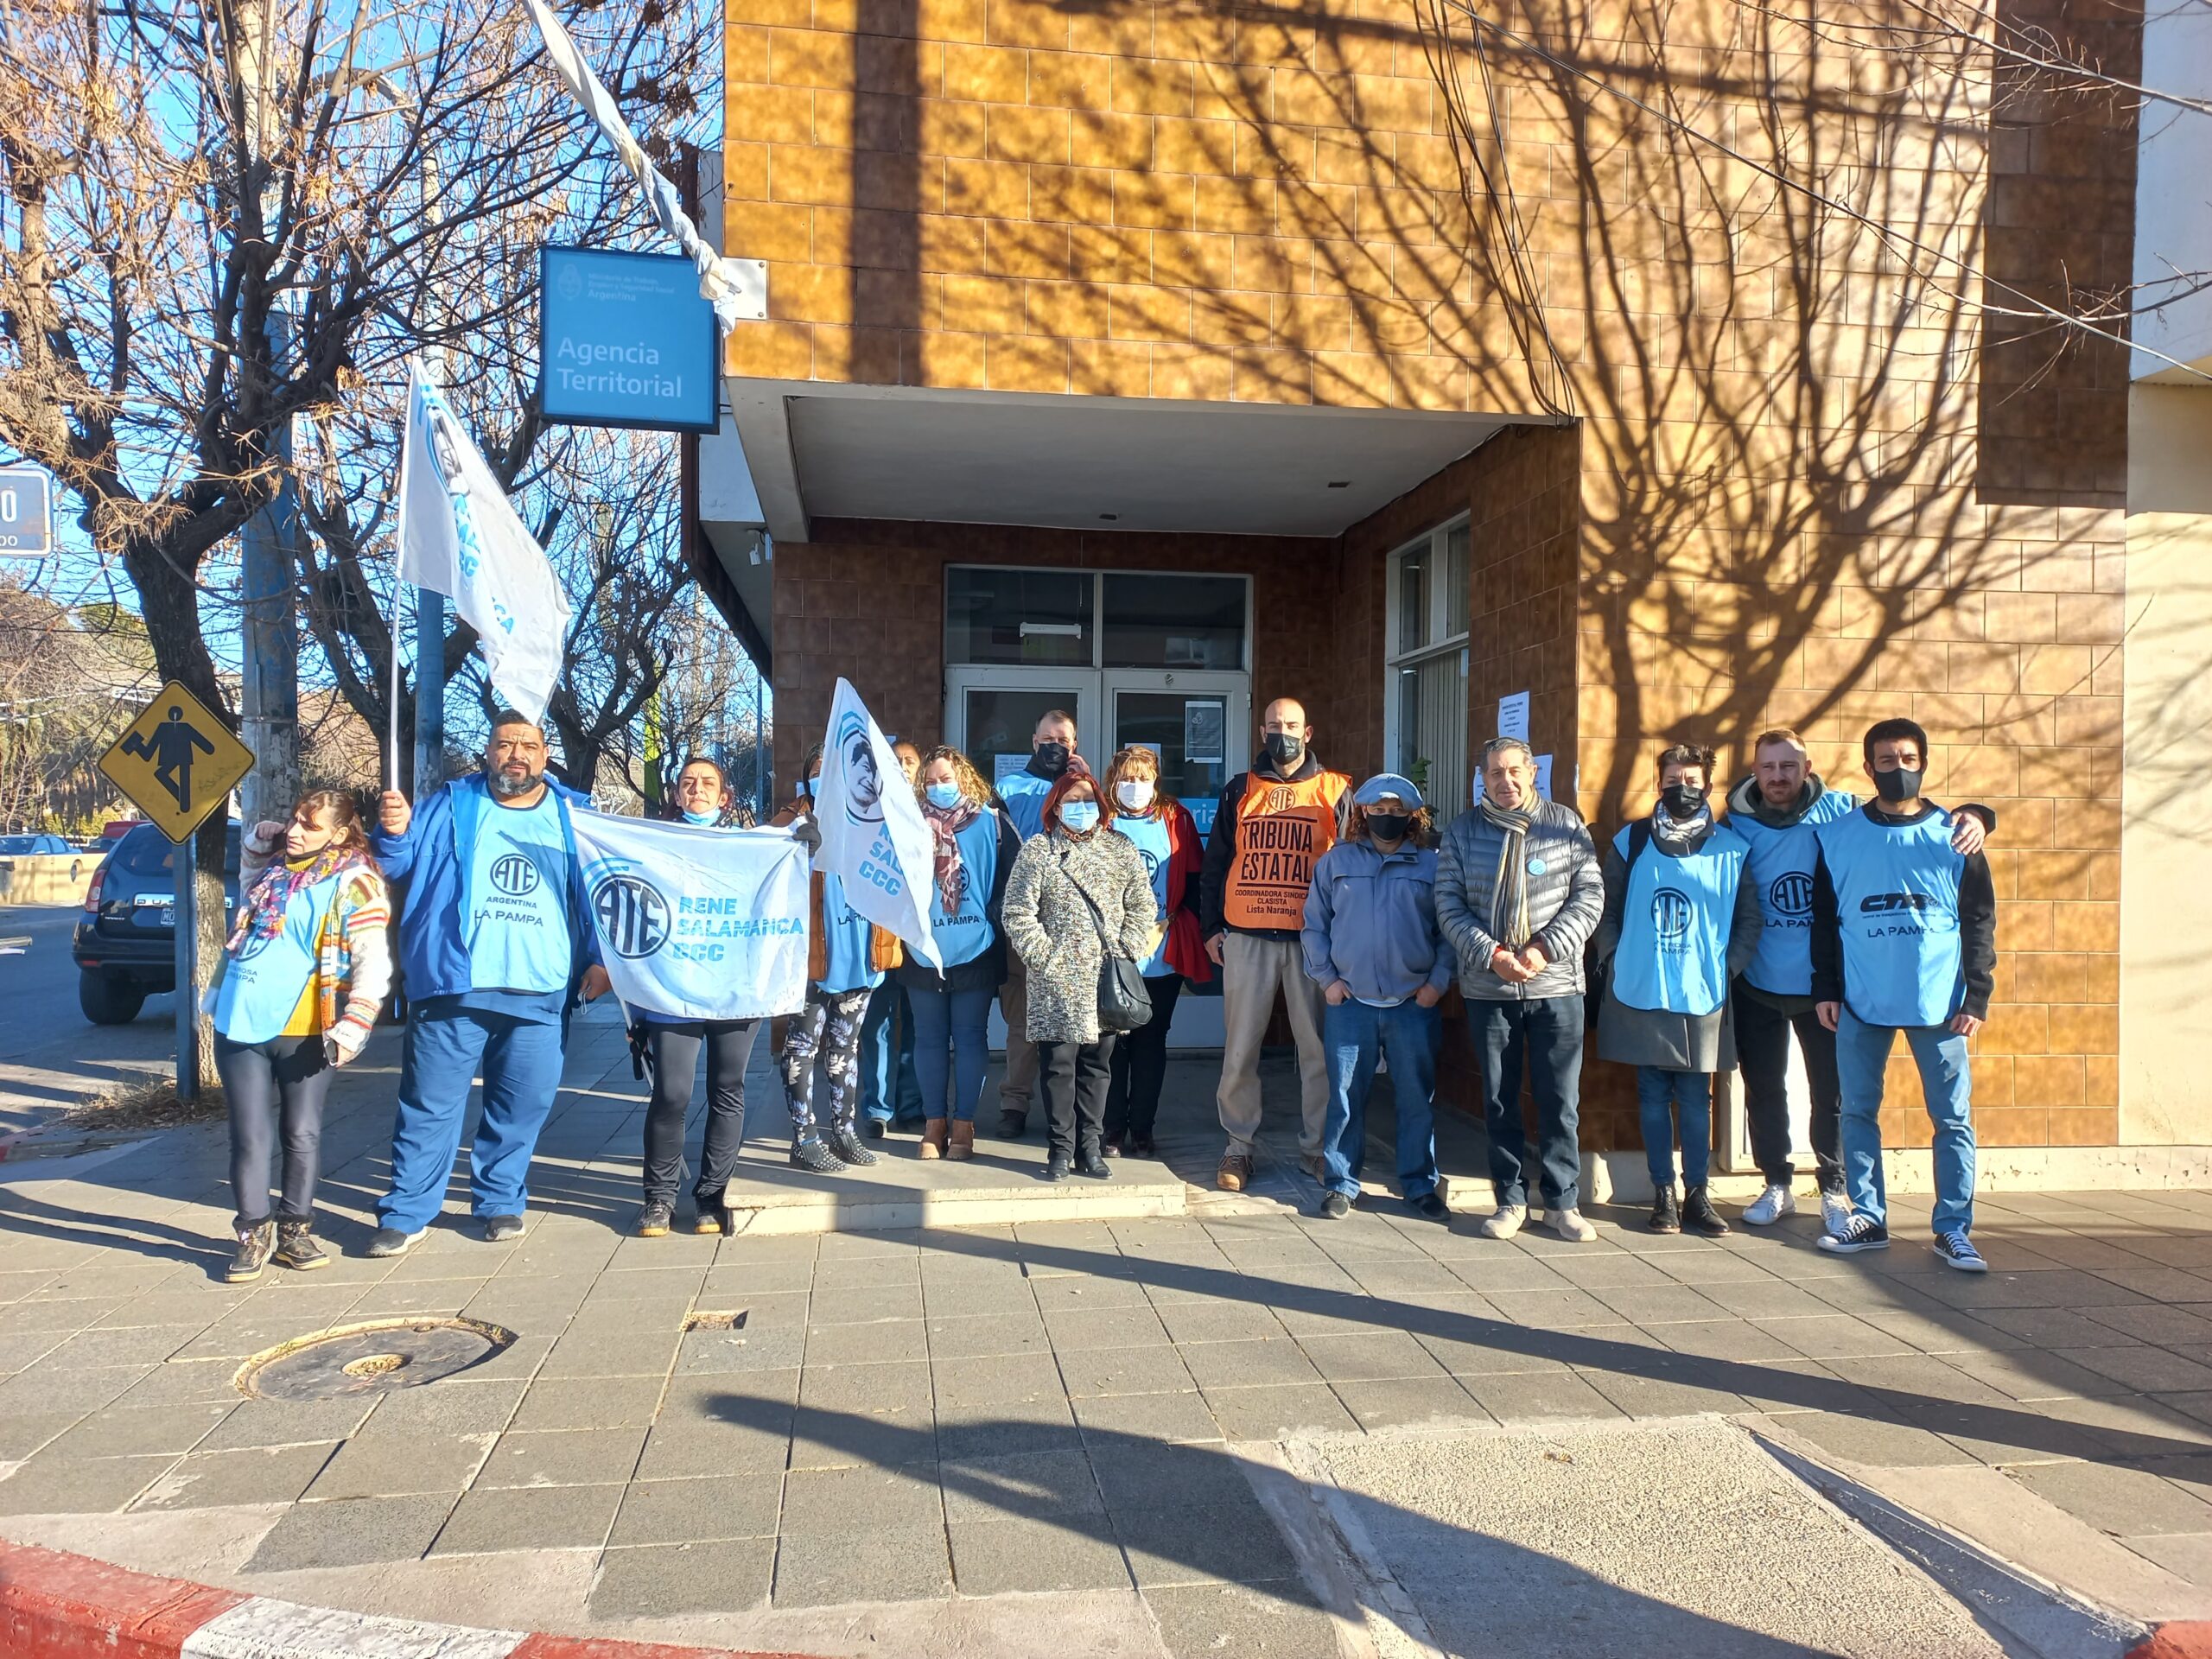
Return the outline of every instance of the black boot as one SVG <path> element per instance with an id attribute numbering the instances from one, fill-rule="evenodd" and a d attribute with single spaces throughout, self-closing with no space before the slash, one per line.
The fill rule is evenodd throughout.
<path id="1" fill-rule="evenodd" d="M 1072 1167 L 1070 1154 L 1055 1148 L 1050 1153 L 1042 1179 L 1049 1182 L 1057 1182 L 1066 1179 Z"/>
<path id="2" fill-rule="evenodd" d="M 302 1220 L 279 1221 L 277 1227 L 278 1242 L 273 1258 L 278 1265 L 297 1271 L 309 1271 L 327 1267 L 331 1259 L 318 1245 L 313 1236 L 311 1223 Z"/>
<path id="3" fill-rule="evenodd" d="M 1689 1230 L 1706 1236 L 1717 1237 L 1727 1236 L 1731 1230 L 1727 1223 L 1712 1206 L 1707 1185 L 1688 1186 L 1684 1195 L 1681 1221 Z"/>
<path id="4" fill-rule="evenodd" d="M 1080 1149 L 1073 1165 L 1074 1173 L 1096 1180 L 1112 1179 L 1112 1166 L 1105 1159 L 1099 1146 L 1093 1143 Z"/>
<path id="5" fill-rule="evenodd" d="M 795 1141 L 790 1156 L 791 1165 L 813 1173 L 841 1173 L 846 1166 L 820 1138 L 810 1135 Z"/>
<path id="6" fill-rule="evenodd" d="M 1026 1134 L 1027 1114 L 1007 1109 L 1001 1110 L 996 1132 L 998 1137 L 1003 1139 L 1020 1139 Z"/>
<path id="7" fill-rule="evenodd" d="M 830 1150 L 845 1164 L 855 1166 L 873 1165 L 878 1161 L 877 1155 L 862 1145 L 850 1123 L 840 1122 L 832 1126 L 823 1138 Z"/>
<path id="8" fill-rule="evenodd" d="M 1678 1234 L 1681 1229 L 1675 1185 L 1670 1182 L 1657 1189 L 1648 1223 L 1649 1230 L 1661 1234 Z"/>
<path id="9" fill-rule="evenodd" d="M 234 1283 L 250 1282 L 260 1277 L 270 1256 L 275 1243 L 276 1225 L 272 1218 L 238 1231 L 236 1253 L 225 1274 L 226 1282 Z"/>

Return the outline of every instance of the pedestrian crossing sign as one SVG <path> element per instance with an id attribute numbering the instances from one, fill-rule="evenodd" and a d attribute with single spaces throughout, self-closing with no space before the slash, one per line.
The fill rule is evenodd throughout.
<path id="1" fill-rule="evenodd" d="M 170 681 L 99 760 L 99 769 L 174 842 L 182 843 L 206 818 L 226 804 L 233 787 L 252 769 L 253 754 L 227 726 L 179 682 Z"/>

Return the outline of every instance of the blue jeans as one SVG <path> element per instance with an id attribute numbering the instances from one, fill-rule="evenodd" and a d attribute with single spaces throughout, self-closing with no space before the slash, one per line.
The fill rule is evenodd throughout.
<path id="1" fill-rule="evenodd" d="M 427 1227 L 441 1211 L 459 1144 L 469 1096 L 480 1062 L 483 1077 L 483 1110 L 472 1150 L 471 1184 L 474 1212 L 480 1217 L 521 1214 L 526 1206 L 528 1166 L 560 1082 L 566 1033 L 564 1023 L 531 1021 L 516 1016 L 464 1008 L 431 1009 L 418 1002 L 410 1014 L 405 1040 L 392 1152 L 391 1190 L 378 1206 L 380 1225 L 412 1234 Z"/>
<path id="2" fill-rule="evenodd" d="M 861 1030 L 860 1060 L 863 1115 L 880 1122 L 917 1121 L 925 1116 L 915 1063 L 915 1029 L 904 988 L 893 979 L 887 978 L 872 992 Z"/>
<path id="3" fill-rule="evenodd" d="M 1919 1074 L 1927 1110 L 1934 1125 L 1932 1155 L 1936 1199 L 1930 1217 L 1936 1234 L 1971 1230 L 1976 1150 L 1971 1120 L 1971 1084 L 1967 1039 L 1942 1027 L 1893 1027 L 1868 1025 L 1857 1019 L 1847 1004 L 1840 1012 L 1837 1038 L 1837 1059 L 1841 1096 L 1842 1151 L 1847 1185 L 1855 1211 L 1886 1226 L 1885 1192 L 1879 1118 L 1886 1062 L 1898 1030 L 1904 1033 Z"/>
<path id="4" fill-rule="evenodd" d="M 1579 1087 L 1585 1025 L 1585 998 L 1578 995 L 1529 999 L 1470 1000 L 1466 1004 L 1471 1038 L 1480 1068 L 1491 1179 L 1499 1205 L 1527 1204 L 1529 1154 L 1520 1098 L 1524 1058 L 1538 1112 L 1540 1179 L 1546 1210 L 1579 1209 Z"/>
<path id="5" fill-rule="evenodd" d="M 910 989 L 908 994 L 914 1020 L 918 1073 L 925 1117 L 972 1122 L 983 1087 L 988 1061 L 988 1019 L 995 992 L 989 988 L 951 992 Z"/>
<path id="6" fill-rule="evenodd" d="M 1682 1182 L 1687 1188 L 1707 1185 L 1710 1165 L 1712 1075 L 1640 1065 L 1637 1069 L 1641 1126 L 1649 1174 L 1655 1189 L 1670 1188 L 1675 1180 L 1675 1113 L 1679 1112 Z"/>
<path id="7" fill-rule="evenodd" d="M 1348 1197 L 1357 1197 L 1364 1157 L 1366 1107 L 1379 1057 L 1387 1057 L 1394 1090 L 1397 1169 L 1402 1196 L 1410 1202 L 1433 1192 L 1438 1182 L 1432 1102 L 1441 1025 L 1439 1013 L 1410 1001 L 1383 1009 L 1349 999 L 1340 1005 L 1324 1007 L 1323 1032 L 1331 1089 L 1322 1138 L 1325 1187 Z"/>

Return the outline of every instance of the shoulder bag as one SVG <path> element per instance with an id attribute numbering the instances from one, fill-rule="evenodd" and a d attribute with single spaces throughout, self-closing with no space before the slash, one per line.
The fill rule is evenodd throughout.
<path id="1" fill-rule="evenodd" d="M 1116 958 L 1113 941 L 1107 937 L 1102 910 L 1073 874 L 1064 868 L 1064 874 L 1092 912 L 1102 948 L 1102 959 L 1096 991 L 1098 1021 L 1103 1032 L 1125 1033 L 1144 1027 L 1152 1018 L 1153 1008 L 1139 963 Z"/>

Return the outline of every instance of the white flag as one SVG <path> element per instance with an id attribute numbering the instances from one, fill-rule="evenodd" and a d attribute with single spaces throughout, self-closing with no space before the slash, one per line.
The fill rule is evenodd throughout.
<path id="1" fill-rule="evenodd" d="M 613 990 L 629 1007 L 687 1020 L 750 1020 L 796 1012 L 803 1006 L 808 978 L 810 878 L 805 848 L 784 830 L 721 831 L 578 810 L 570 815 L 591 914 Z"/>
<path id="2" fill-rule="evenodd" d="M 838 679 L 815 798 L 822 840 L 817 867 L 840 878 L 852 910 L 897 936 L 918 959 L 935 968 L 942 965 L 928 917 L 934 878 L 934 837 L 906 782 L 892 747 L 848 681 Z"/>
<path id="3" fill-rule="evenodd" d="M 539 0 L 524 0 L 546 44 L 550 62 L 578 103 L 594 120 L 641 188 L 658 222 L 680 245 L 699 270 L 701 296 L 710 302 L 724 329 L 746 318 L 760 319 L 766 316 L 765 285 L 759 264 L 728 260 L 707 243 L 685 212 L 677 188 L 656 168 L 638 142 L 616 105 L 556 16 Z"/>
<path id="4" fill-rule="evenodd" d="M 459 614 L 476 629 L 492 683 L 507 702 L 534 721 L 540 721 L 562 667 L 570 605 L 541 546 L 521 522 L 489 467 L 435 385 L 410 360 L 409 405 L 402 460 L 397 568 L 401 579 L 452 597 Z"/>

